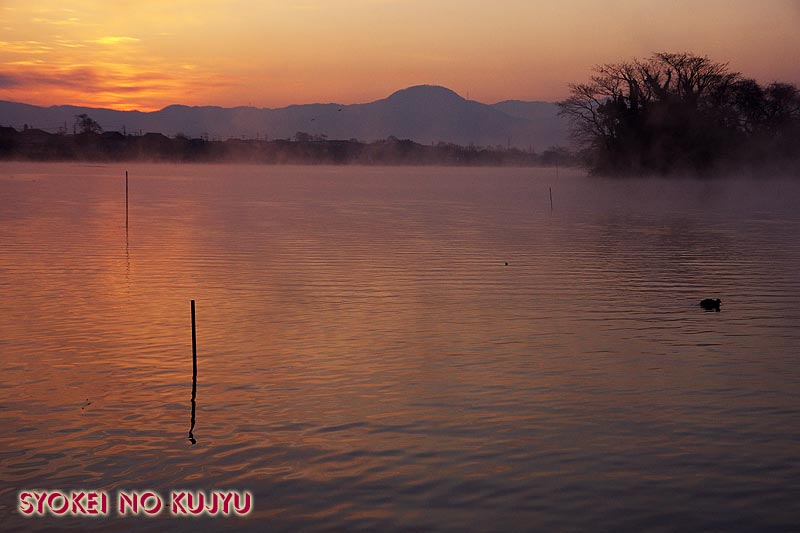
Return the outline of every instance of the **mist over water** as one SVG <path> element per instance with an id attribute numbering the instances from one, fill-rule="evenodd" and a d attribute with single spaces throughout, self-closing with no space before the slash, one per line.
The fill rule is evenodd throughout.
<path id="1" fill-rule="evenodd" d="M 800 400 L 800 280 L 800 185 L 791 179 L 603 179 L 561 169 L 522 169 L 23 164 L 0 164 L 0 529 L 137 527 L 338 530 L 702 529 L 751 530 L 795 527 L 800 517 Z M 23 519 L 16 510 L 18 491 L 31 488 L 122 490 L 250 490 L 255 510 L 246 518 L 145 518 L 67 519 L 48 517 Z M 198 382 L 194 446 L 188 441 L 192 374 L 189 300 L 197 300 Z M 703 311 L 697 304 L 702 298 L 721 298 L 721 313 Z M 130 173 L 129 223 L 126 231 L 124 170 Z"/>

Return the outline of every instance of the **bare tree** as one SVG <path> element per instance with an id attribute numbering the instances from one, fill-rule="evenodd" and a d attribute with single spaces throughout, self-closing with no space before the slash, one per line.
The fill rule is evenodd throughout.
<path id="1" fill-rule="evenodd" d="M 75 125 L 78 132 L 83 134 L 90 133 L 101 133 L 103 130 L 100 124 L 86 114 L 84 113 L 75 116 Z"/>
<path id="2" fill-rule="evenodd" d="M 613 171 L 666 170 L 676 162 L 692 166 L 706 165 L 714 152 L 727 142 L 727 131 L 719 126 L 733 119 L 726 101 L 741 77 L 738 73 L 730 72 L 726 64 L 715 63 L 707 57 L 684 53 L 657 53 L 647 59 L 596 66 L 588 83 L 570 85 L 572 95 L 560 103 L 560 114 L 569 120 L 573 139 L 593 153 L 595 166 Z"/>

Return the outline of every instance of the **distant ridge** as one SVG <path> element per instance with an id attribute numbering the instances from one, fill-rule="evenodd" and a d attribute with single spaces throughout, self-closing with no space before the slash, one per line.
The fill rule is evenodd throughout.
<path id="1" fill-rule="evenodd" d="M 355 139 L 370 141 L 391 137 L 405 138 L 426 144 L 442 142 L 466 145 L 488 146 L 509 145 L 527 150 L 532 148 L 540 152 L 551 146 L 567 144 L 566 124 L 557 114 L 557 104 L 545 102 L 506 101 L 491 105 L 465 99 L 448 88 L 432 85 L 419 85 L 399 90 L 384 99 L 362 104 L 342 105 L 333 103 L 295 105 L 273 109 L 266 108 L 170 105 L 156 112 L 125 111 L 64 105 L 45 108 L 16 102 L 0 101 L 0 125 L 23 129 L 24 125 L 52 132 L 65 129 L 71 134 L 75 115 L 85 113 L 98 122 L 104 130 L 131 133 L 161 132 L 169 136 L 181 134 L 191 137 L 206 137 L 211 139 L 244 138 L 290 138 L 300 131 L 333 139 Z"/>

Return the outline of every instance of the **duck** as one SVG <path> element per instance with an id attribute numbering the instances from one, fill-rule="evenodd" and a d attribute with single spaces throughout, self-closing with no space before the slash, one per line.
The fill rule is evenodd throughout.
<path id="1" fill-rule="evenodd" d="M 721 299 L 713 299 L 707 298 L 703 300 L 698 304 L 705 310 L 714 310 L 718 312 L 720 311 Z"/>

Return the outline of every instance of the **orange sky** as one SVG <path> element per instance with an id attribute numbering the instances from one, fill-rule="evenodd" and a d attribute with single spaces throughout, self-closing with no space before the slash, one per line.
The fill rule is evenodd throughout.
<path id="1" fill-rule="evenodd" d="M 595 64 L 645 56 L 655 51 L 688 51 L 705 54 L 763 82 L 779 80 L 800 84 L 797 56 L 800 48 L 800 3 L 796 0 L 658 0 L 494 0 L 228 0 L 5 0 L 0 2 L 0 99 L 43 105 L 68 104 L 125 109 L 155 110 L 170 104 L 273 107 L 312 102 L 360 103 L 382 98 L 398 89 L 421 83 L 444 85 L 469 98 L 490 103 L 505 99 L 558 100 L 567 95 L 567 83 L 584 81 Z"/>

